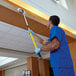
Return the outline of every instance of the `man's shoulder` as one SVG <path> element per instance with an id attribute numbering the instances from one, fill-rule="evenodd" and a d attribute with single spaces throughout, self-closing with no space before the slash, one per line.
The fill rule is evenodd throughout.
<path id="1" fill-rule="evenodd" d="M 51 30 L 56 31 L 54 30 L 65 31 L 63 29 L 57 26 L 53 26 Z"/>

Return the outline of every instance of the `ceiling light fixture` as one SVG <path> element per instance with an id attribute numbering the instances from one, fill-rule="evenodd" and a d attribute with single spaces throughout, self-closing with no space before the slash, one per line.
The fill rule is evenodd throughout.
<path id="1" fill-rule="evenodd" d="M 2 66 L 9 63 L 14 61 L 18 59 L 18 58 L 6 57 L 0 56 L 0 66 Z"/>

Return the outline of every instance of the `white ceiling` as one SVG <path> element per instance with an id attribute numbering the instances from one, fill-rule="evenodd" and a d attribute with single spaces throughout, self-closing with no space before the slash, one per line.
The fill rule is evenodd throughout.
<path id="1" fill-rule="evenodd" d="M 51 15 L 58 15 L 61 18 L 61 21 L 64 24 L 73 29 L 76 30 L 76 21 L 75 20 L 76 20 L 76 1 L 75 0 L 72 1 L 72 0 L 66 0 L 64 1 L 64 0 L 60 0 L 61 1 L 61 5 L 54 2 L 54 0 L 45 0 L 43 1 L 43 0 L 35 0 L 35 1 L 34 0 L 31 0 L 29 1 L 29 0 L 21 0 L 24 1 L 25 3 L 28 3 L 30 5 L 41 11 L 49 16 L 51 16 Z M 68 9 L 65 8 L 65 3 L 67 5 Z M 63 2 L 64 2 L 64 5 Z M 61 6 L 62 5 L 62 6 Z M 46 7 L 45 6 L 46 6 Z M 64 6 L 64 7 L 63 7 Z"/>
<path id="2" fill-rule="evenodd" d="M 33 54 L 34 50 L 35 49 L 30 36 L 26 30 L 19 28 L 14 26 L 1 21 L 0 22 L 0 56 L 5 56 L 3 57 L 7 58 L 7 59 L 2 60 L 3 64 L 2 62 L 0 69 L 3 68 L 4 68 L 11 65 L 18 64 L 19 61 L 19 63 L 22 62 L 20 65 L 24 63 L 23 62 L 25 63 L 27 57 L 32 56 L 33 56 L 32 52 Z M 6 57 L 11 57 L 18 58 L 18 60 L 17 60 L 13 62 L 11 62 L 7 60 L 9 59 L 10 61 L 10 58 L 8 58 Z M 38 47 L 42 47 L 41 46 L 36 40 L 36 42 L 38 46 Z M 44 39 L 46 39 L 46 37 L 38 35 Z M 41 54 L 45 55 L 45 51 L 44 53 Z M 1 57 L 0 59 L 1 60 Z M 7 62 L 8 61 L 8 64 Z"/>
<path id="3" fill-rule="evenodd" d="M 0 21 L 0 46 L 1 48 L 5 48 L 15 50 L 27 52 L 31 52 L 31 53 L 35 51 L 33 51 L 34 49 L 34 45 L 33 44 L 30 36 L 26 30 L 19 28 L 14 26 Z M 38 43 L 37 42 L 38 47 L 40 47 L 42 46 Z M 45 38 L 47 37 L 42 37 Z"/>
<path id="4" fill-rule="evenodd" d="M 0 56 L 13 57 L 17 58 L 19 59 L 11 63 L 8 63 L 0 67 L 0 69 L 3 68 L 16 64 L 16 65 L 20 65 L 24 63 L 26 63 L 26 58 L 30 56 L 33 56 L 33 54 L 29 54 L 33 52 L 34 48 L 32 41 L 29 35 L 26 31 L 26 30 L 18 28 L 14 26 L 0 21 Z M 2 5 L 10 9 L 12 9 L 12 10 L 17 12 L 17 8 L 13 6 L 12 5 L 7 3 L 2 0 L 0 0 L 0 5 Z M 40 44 L 36 42 L 39 48 L 40 47 L 42 46 Z M 43 36 L 42 36 L 41 37 L 45 39 L 47 38 Z M 41 53 L 44 55 L 45 55 L 45 53 Z M 27 34 L 27 37 L 24 35 Z M 22 52 L 17 52 L 17 51 L 21 51 Z M 5 60 L 2 61 L 5 63 Z M 11 50 L 7 50 L 10 49 L 11 49 Z M 25 53 L 28 52 L 30 53 Z M 10 51 L 12 50 L 12 52 Z"/>

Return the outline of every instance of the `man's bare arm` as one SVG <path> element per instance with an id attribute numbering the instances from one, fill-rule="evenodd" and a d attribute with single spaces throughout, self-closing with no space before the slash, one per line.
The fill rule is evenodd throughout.
<path id="1" fill-rule="evenodd" d="M 45 45 L 49 43 L 49 41 L 48 40 L 44 40 L 40 37 L 35 34 L 34 33 L 34 37 L 37 41 L 43 45 Z"/>
<path id="2" fill-rule="evenodd" d="M 41 49 L 41 51 L 51 51 L 58 48 L 60 45 L 60 43 L 57 38 L 53 38 L 52 42 L 48 44 L 43 46 Z"/>

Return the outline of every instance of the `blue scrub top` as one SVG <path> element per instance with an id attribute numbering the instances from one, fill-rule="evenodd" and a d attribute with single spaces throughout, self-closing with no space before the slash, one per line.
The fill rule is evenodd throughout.
<path id="1" fill-rule="evenodd" d="M 50 52 L 50 60 L 51 66 L 53 69 L 56 68 L 73 68 L 73 64 L 72 59 L 71 57 L 69 48 L 68 43 L 66 39 L 65 33 L 64 30 L 63 31 L 60 27 L 56 26 L 53 26 L 51 30 L 50 31 L 49 37 L 48 41 L 51 42 L 54 37 L 55 37 L 59 40 L 60 44 L 59 48 L 54 50 Z"/>

